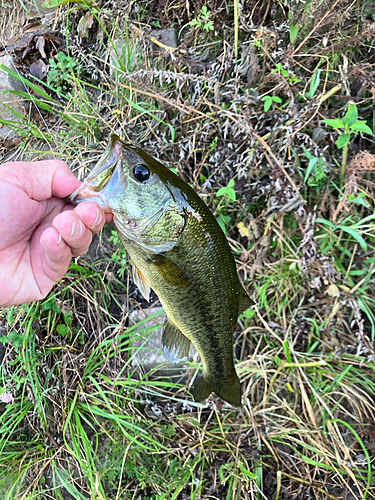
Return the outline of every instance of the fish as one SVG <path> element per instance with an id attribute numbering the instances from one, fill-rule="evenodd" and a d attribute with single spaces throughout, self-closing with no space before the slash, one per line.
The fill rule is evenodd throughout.
<path id="1" fill-rule="evenodd" d="M 162 337 L 164 357 L 171 362 L 187 361 L 192 343 L 199 353 L 204 371 L 193 387 L 194 401 L 203 401 L 213 392 L 223 400 L 235 406 L 241 406 L 241 393 L 240 382 L 234 366 L 233 353 L 233 330 L 239 315 L 253 304 L 238 277 L 234 258 L 225 235 L 207 205 L 186 182 L 140 148 L 122 141 L 118 135 L 112 134 L 106 151 L 78 189 L 68 199 L 73 204 L 95 200 L 105 212 L 112 213 L 118 234 L 132 263 L 133 279 L 145 299 L 149 300 L 150 288 L 157 294 L 166 314 Z"/>

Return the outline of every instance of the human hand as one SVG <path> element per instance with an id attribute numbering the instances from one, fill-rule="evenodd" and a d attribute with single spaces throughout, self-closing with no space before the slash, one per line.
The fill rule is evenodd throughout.
<path id="1" fill-rule="evenodd" d="M 13 162 L 0 165 L 0 306 L 16 305 L 44 298 L 56 282 L 62 279 L 67 271 L 72 257 L 87 253 L 93 234 L 101 230 L 105 223 L 112 219 L 112 215 L 105 214 L 95 202 L 86 202 L 74 207 L 62 199 L 72 193 L 80 184 L 65 162 L 52 160 L 28 163 L 24 162 Z"/>

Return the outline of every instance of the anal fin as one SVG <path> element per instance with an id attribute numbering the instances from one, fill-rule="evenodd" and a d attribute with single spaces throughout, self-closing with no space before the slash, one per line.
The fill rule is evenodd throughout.
<path id="1" fill-rule="evenodd" d="M 150 290 L 150 286 L 146 280 L 144 276 L 138 268 L 133 264 L 132 268 L 133 280 L 135 284 L 147 302 L 149 302 Z"/>
<path id="2" fill-rule="evenodd" d="M 164 327 L 162 339 L 163 347 L 163 353 L 166 360 L 172 363 L 178 363 L 186 361 L 190 353 L 191 343 L 189 339 L 176 327 L 167 318 Z"/>

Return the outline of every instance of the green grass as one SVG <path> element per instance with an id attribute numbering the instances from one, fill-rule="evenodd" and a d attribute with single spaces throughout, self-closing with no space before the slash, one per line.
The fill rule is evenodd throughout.
<path id="1" fill-rule="evenodd" d="M 126 141 L 137 143 L 179 174 L 203 196 L 226 232 L 243 280 L 256 302 L 255 312 L 242 316 L 234 332 L 236 365 L 243 387 L 242 411 L 210 398 L 207 404 L 193 403 L 190 388 L 200 364 L 195 356 L 178 374 L 165 363 L 147 372 L 138 364 L 138 354 L 153 351 L 148 342 L 157 326 L 149 326 L 146 319 L 134 325 L 129 322 L 129 312 L 145 308 L 129 277 L 130 268 L 113 228 L 103 232 L 90 255 L 73 261 L 66 276 L 43 301 L 1 311 L 0 324 L 7 335 L 0 337 L 6 355 L 0 369 L 0 394 L 12 395 L 12 403 L 0 403 L 0 491 L 5 499 L 179 499 L 218 498 L 227 500 L 268 498 L 274 500 L 297 495 L 301 498 L 336 499 L 352 494 L 355 498 L 375 498 L 373 471 L 375 371 L 373 342 L 375 337 L 374 145 L 366 131 L 351 130 L 346 145 L 339 142 L 342 131 L 331 127 L 332 121 L 348 117 L 347 127 L 359 120 L 374 130 L 373 115 L 368 110 L 373 98 L 369 84 L 349 97 L 356 104 L 355 122 L 349 123 L 348 91 L 362 65 L 367 64 L 368 26 L 372 13 L 366 5 L 354 5 L 350 23 L 343 29 L 341 4 L 324 20 L 331 5 L 323 2 L 257 4 L 248 12 L 247 7 L 227 3 L 215 10 L 208 5 L 207 20 L 202 19 L 203 4 L 193 12 L 185 4 L 151 12 L 147 3 L 131 4 L 127 14 L 92 3 L 85 11 L 80 4 L 61 6 L 56 26 L 66 40 L 66 55 L 52 56 L 52 70 L 46 83 L 19 72 L 11 75 L 26 84 L 27 91 L 14 93 L 39 110 L 43 120 L 27 109 L 24 114 L 13 112 L 14 120 L 0 121 L 23 137 L 20 146 L 12 151 L 12 159 L 44 158 L 46 148 L 53 157 L 67 160 L 72 169 L 82 179 L 100 156 L 110 133 L 120 129 Z M 163 49 L 158 55 L 145 26 L 177 27 L 181 31 L 182 45 L 173 53 Z M 80 41 L 80 56 L 74 41 L 78 22 L 88 12 L 93 19 L 95 45 Z M 116 65 L 107 52 L 111 46 L 118 58 Z M 95 71 L 86 66 L 88 59 L 95 61 Z M 121 48 L 113 42 L 117 37 L 125 40 Z M 204 29 L 204 21 L 215 29 Z"/>

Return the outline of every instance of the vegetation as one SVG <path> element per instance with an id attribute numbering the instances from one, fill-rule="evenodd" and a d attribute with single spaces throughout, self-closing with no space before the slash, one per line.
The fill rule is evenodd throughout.
<path id="1" fill-rule="evenodd" d="M 137 144 L 185 178 L 206 201 L 229 238 L 241 277 L 257 305 L 240 318 L 234 333 L 236 365 L 243 386 L 243 409 L 235 409 L 212 397 L 204 404 L 193 403 L 189 390 L 200 361 L 195 357 L 175 372 L 166 364 L 145 369 L 144 358 L 154 351 L 149 343 L 158 327 L 159 313 L 132 322 L 132 312 L 149 309 L 129 277 L 129 267 L 112 226 L 104 230 L 87 255 L 73 260 L 69 272 L 45 300 L 0 311 L 0 491 L 4 499 L 228 499 L 362 499 L 375 497 L 374 457 L 375 451 L 375 162 L 373 98 L 374 66 L 374 2 L 321 1 L 165 2 L 47 1 L 55 10 L 45 18 L 35 2 L 7 1 L 1 8 L 0 22 L 12 22 L 11 32 L 22 36 L 10 44 L 4 27 L 1 41 L 17 61 L 16 71 L 2 68 L 27 86 L 24 91 L 11 91 L 23 101 L 23 112 L 10 108 L 13 118 L 0 120 L 21 139 L 1 142 L 2 161 L 51 157 L 64 159 L 82 179 L 102 153 L 111 132 L 119 131 L 126 140 Z M 38 31 L 20 42 L 31 18 Z M 178 46 L 170 30 L 171 26 L 180 37 Z M 47 68 L 45 76 L 32 63 Z"/>

